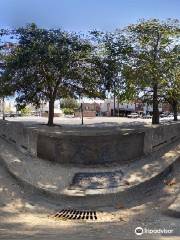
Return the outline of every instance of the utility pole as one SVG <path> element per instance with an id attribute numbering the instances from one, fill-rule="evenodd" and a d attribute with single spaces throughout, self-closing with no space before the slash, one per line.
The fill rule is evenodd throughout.
<path id="1" fill-rule="evenodd" d="M 115 79 L 113 82 L 113 91 L 114 89 L 113 94 L 113 106 L 114 104 L 113 109 L 113 116 L 115 117 L 116 104 L 115 100 L 116 102 L 115 88 Z"/>
<path id="2" fill-rule="evenodd" d="M 119 103 L 119 98 L 117 103 L 118 103 L 117 109 L 118 107 L 118 118 L 120 116 L 120 112 Z"/>
<path id="3" fill-rule="evenodd" d="M 80 108 L 81 112 L 81 124 L 83 125 L 84 124 L 83 113 L 83 96 L 81 92 L 79 95 Z"/>
<path id="4" fill-rule="evenodd" d="M 116 110 L 115 105 L 116 103 L 115 102 L 116 98 L 115 100 L 115 92 L 113 96 L 113 100 L 114 104 L 113 102 L 114 106 L 113 109 L 114 107 L 113 111 L 113 115 L 115 118 L 115 108 Z"/>
<path id="5" fill-rule="evenodd" d="M 5 101 L 3 96 L 2 101 L 2 106 L 3 116 L 3 120 L 5 120 Z"/>
<path id="6" fill-rule="evenodd" d="M 84 124 L 83 113 L 83 103 L 81 101 L 81 121 L 82 119 L 81 124 L 83 125 Z"/>

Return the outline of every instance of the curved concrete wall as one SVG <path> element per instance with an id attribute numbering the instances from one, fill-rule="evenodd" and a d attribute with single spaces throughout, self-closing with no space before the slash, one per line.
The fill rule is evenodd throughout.
<path id="1" fill-rule="evenodd" d="M 27 152 L 35 156 L 45 159 L 65 164 L 76 164 L 91 165 L 107 163 L 119 163 L 121 164 L 138 159 L 144 154 L 148 154 L 159 149 L 164 146 L 180 138 L 180 122 L 155 126 L 150 126 L 144 127 L 136 131 L 132 130 L 123 130 L 116 127 L 100 129 L 101 128 L 91 128 L 87 127 L 63 130 L 60 128 L 49 128 L 45 126 L 32 125 L 26 126 L 19 122 L 0 121 L 0 136 L 15 145 L 20 151 Z M 57 131 L 51 131 L 52 129 L 56 129 Z"/>
<path id="2" fill-rule="evenodd" d="M 91 165 L 107 163 L 113 163 L 117 162 L 120 163 L 124 163 L 134 159 L 141 156 L 143 154 L 144 132 L 137 133 L 115 134 L 111 133 L 104 135 L 105 134 L 90 136 L 67 135 L 50 137 L 43 134 L 38 135 L 37 148 L 37 153 L 38 157 L 61 163 L 67 163 L 78 164 Z"/>

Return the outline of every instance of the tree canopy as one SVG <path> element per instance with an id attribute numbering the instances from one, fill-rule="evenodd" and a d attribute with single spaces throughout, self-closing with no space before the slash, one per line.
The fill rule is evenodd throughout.
<path id="1" fill-rule="evenodd" d="M 18 104 L 23 104 L 32 103 L 39 106 L 41 100 L 49 102 L 49 119 L 48 124 L 53 126 L 54 105 L 54 101 L 58 98 L 66 97 L 72 95 L 83 93 L 90 96 L 97 95 L 94 93 L 98 92 L 98 82 L 95 76 L 91 60 L 91 54 L 92 48 L 90 43 L 85 39 L 80 38 L 80 36 L 60 30 L 50 30 L 37 28 L 36 24 L 31 24 L 24 28 L 17 29 L 16 33 L 19 39 L 17 46 L 7 60 L 7 69 L 6 74 L 11 80 L 12 85 L 14 86 L 18 95 L 17 100 Z"/>
<path id="2" fill-rule="evenodd" d="M 131 25 L 127 27 L 126 32 L 131 39 L 133 48 L 134 49 L 132 71 L 133 77 L 136 81 L 139 88 L 144 91 L 152 92 L 153 112 L 153 116 L 152 123 L 155 124 L 159 123 L 159 113 L 158 109 L 159 97 L 159 90 L 161 90 L 164 85 L 164 75 L 168 74 L 170 61 L 171 61 L 171 49 L 175 47 L 179 42 L 180 26 L 178 20 L 173 20 L 169 19 L 162 22 L 156 19 L 152 19 L 147 21 L 143 20 L 136 24 Z"/>
<path id="3" fill-rule="evenodd" d="M 16 42 L 7 48 L 3 48 L 2 43 L 0 46 L 0 79 L 1 87 L 0 96 L 6 96 L 16 92 L 18 106 L 23 107 L 30 103 L 39 106 L 41 102 L 49 102 L 49 114 L 48 125 L 53 125 L 54 107 L 54 103 L 56 99 L 75 98 L 82 96 L 105 98 L 107 92 L 112 93 L 119 102 L 134 100 L 141 95 L 144 100 L 148 99 L 153 105 L 153 113 L 152 124 L 159 124 L 159 115 L 158 106 L 160 101 L 168 101 L 173 107 L 175 121 L 177 118 L 177 109 L 179 102 L 179 61 L 180 25 L 178 20 L 167 19 L 166 21 L 161 21 L 157 19 L 152 19 L 148 20 L 142 20 L 123 29 L 118 29 L 112 32 L 106 32 L 92 31 L 86 36 L 58 29 L 50 29 L 38 28 L 34 23 L 12 31 L 16 38 Z M 0 36 L 8 33 L 4 30 L 0 30 Z"/>

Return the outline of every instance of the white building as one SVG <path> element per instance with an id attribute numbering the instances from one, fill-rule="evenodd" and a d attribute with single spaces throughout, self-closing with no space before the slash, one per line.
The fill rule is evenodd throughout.
<path id="1" fill-rule="evenodd" d="M 115 105 L 115 111 L 116 115 L 125 116 L 130 113 L 135 112 L 139 113 L 140 114 L 145 114 L 152 113 L 153 111 L 153 106 L 146 103 L 141 103 L 143 102 L 139 100 L 130 102 L 118 103 L 116 100 Z M 114 100 L 112 99 L 106 99 L 104 102 L 100 103 L 101 115 L 107 116 L 111 116 L 113 115 L 114 107 Z M 162 112 L 162 104 L 159 104 L 159 112 Z"/>
<path id="2" fill-rule="evenodd" d="M 55 100 L 54 109 L 54 116 L 62 116 L 63 114 L 62 110 L 60 108 L 60 102 L 58 99 L 56 102 Z M 42 116 L 47 116 L 49 111 L 49 103 L 44 103 L 46 104 L 41 104 L 40 111 Z"/>
<path id="3" fill-rule="evenodd" d="M 7 98 L 4 102 L 4 111 L 8 113 L 16 113 L 16 106 L 14 100 L 8 99 Z M 3 110 L 3 101 L 4 100 L 0 99 L 0 111 L 2 114 Z"/>
<path id="4" fill-rule="evenodd" d="M 135 103 L 131 102 L 127 103 L 129 102 L 119 103 L 116 101 L 115 103 L 115 107 L 116 111 L 118 111 L 124 114 L 132 112 L 135 112 Z M 102 115 L 106 115 L 109 116 L 113 115 L 112 112 L 113 114 L 114 107 L 114 103 L 113 99 L 106 99 L 104 102 L 100 103 L 100 107 Z"/>
<path id="5" fill-rule="evenodd" d="M 143 109 L 144 114 L 152 113 L 153 111 L 153 106 L 149 104 L 145 103 L 144 102 L 143 106 L 144 104 Z M 162 112 L 162 105 L 160 102 L 159 107 L 159 112 Z"/>

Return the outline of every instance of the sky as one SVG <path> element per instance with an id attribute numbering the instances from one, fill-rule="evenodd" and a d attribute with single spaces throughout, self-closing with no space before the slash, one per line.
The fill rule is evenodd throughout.
<path id="1" fill-rule="evenodd" d="M 129 25 L 127 24 L 135 23 L 140 19 L 158 18 L 163 20 L 167 18 L 176 18 L 180 19 L 180 0 L 0 0 L 0 28 L 5 27 L 17 27 L 26 25 L 28 23 L 35 22 L 39 27 L 52 28 L 62 28 L 66 30 L 82 32 L 80 31 L 86 31 L 94 29 L 109 31 Z"/>

